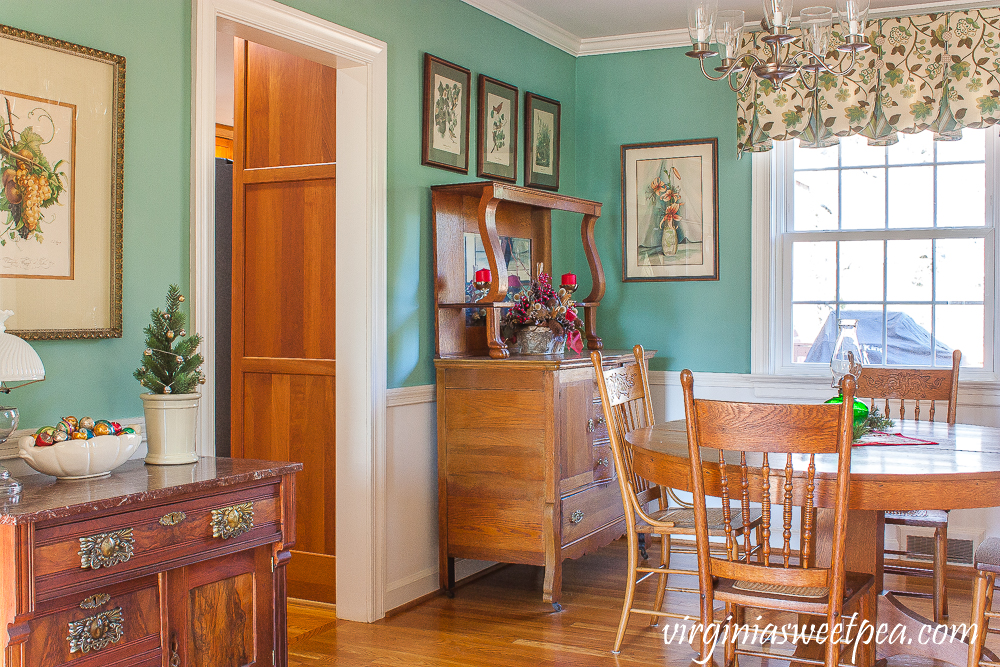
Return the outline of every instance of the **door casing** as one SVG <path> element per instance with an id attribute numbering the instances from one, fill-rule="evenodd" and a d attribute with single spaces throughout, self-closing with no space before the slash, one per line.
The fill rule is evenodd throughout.
<path id="1" fill-rule="evenodd" d="M 203 336 L 202 353 L 209 369 L 215 366 L 214 296 L 215 284 L 214 203 L 215 63 L 217 32 L 249 39 L 337 68 L 337 133 L 338 167 L 337 192 L 337 285 L 351 287 L 337 290 L 336 305 L 353 316 L 336 318 L 338 355 L 336 382 L 336 413 L 354 417 L 337 421 L 336 497 L 337 617 L 369 623 L 383 617 L 386 582 L 386 413 L 387 346 L 386 342 L 387 44 L 271 0 L 192 0 L 192 112 L 191 259 L 192 328 Z M 204 386 L 198 434 L 199 455 L 214 456 L 215 391 L 212 376 Z"/>

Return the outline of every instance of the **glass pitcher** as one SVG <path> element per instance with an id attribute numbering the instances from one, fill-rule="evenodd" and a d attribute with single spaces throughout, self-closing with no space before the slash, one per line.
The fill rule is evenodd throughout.
<path id="1" fill-rule="evenodd" d="M 854 319 L 839 319 L 838 324 L 838 335 L 831 359 L 830 365 L 833 378 L 832 386 L 839 389 L 842 378 L 847 374 L 858 376 L 863 368 L 868 362 L 867 356 L 859 343 L 857 335 L 857 327 L 858 321 Z"/>

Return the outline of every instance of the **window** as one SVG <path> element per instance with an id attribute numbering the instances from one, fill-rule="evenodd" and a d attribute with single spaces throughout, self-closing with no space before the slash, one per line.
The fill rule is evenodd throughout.
<path id="1" fill-rule="evenodd" d="M 996 130 L 964 130 L 961 141 L 934 141 L 931 132 L 900 136 L 897 145 L 872 148 L 864 137 L 843 137 L 838 145 L 822 149 L 800 148 L 797 140 L 777 144 L 771 153 L 755 156 L 755 198 L 765 193 L 767 208 L 754 207 L 763 230 L 755 232 L 755 282 L 767 281 L 767 302 L 758 284 L 755 288 L 755 337 L 763 324 L 772 334 L 755 345 L 755 372 L 787 374 L 825 372 L 836 337 L 838 318 L 858 319 L 859 338 L 871 365 L 951 367 L 951 350 L 962 349 L 962 365 L 987 380 L 995 373 L 994 315 L 995 247 L 992 203 Z M 764 260 L 770 265 L 770 273 L 756 265 Z M 760 187 L 765 175 L 769 187 Z"/>

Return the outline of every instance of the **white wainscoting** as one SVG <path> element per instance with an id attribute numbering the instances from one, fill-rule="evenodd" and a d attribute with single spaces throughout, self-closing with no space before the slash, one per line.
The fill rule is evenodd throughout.
<path id="1" fill-rule="evenodd" d="M 388 549 L 385 609 L 390 610 L 439 589 L 436 418 L 436 387 L 432 385 L 391 389 L 387 393 L 387 545 Z M 456 578 L 462 579 L 490 566 L 492 562 L 459 559 L 456 563 Z"/>

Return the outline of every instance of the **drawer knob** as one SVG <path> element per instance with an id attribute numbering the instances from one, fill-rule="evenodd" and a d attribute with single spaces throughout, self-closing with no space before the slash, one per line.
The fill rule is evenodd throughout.
<path id="1" fill-rule="evenodd" d="M 128 528 L 81 538 L 80 539 L 81 550 L 77 553 L 81 558 L 81 569 L 98 569 L 115 565 L 125 562 L 131 559 L 134 549 L 133 528 Z"/>
<path id="2" fill-rule="evenodd" d="M 583 520 L 584 516 L 584 512 L 578 509 L 573 512 L 570 517 L 570 522 L 573 524 L 579 524 Z"/>
<path id="3" fill-rule="evenodd" d="M 587 429 L 589 433 L 592 433 L 598 428 L 605 423 L 606 419 L 602 416 L 595 419 L 589 419 Z"/>
<path id="4" fill-rule="evenodd" d="M 253 502 L 250 501 L 214 510 L 211 511 L 211 523 L 214 537 L 229 539 L 250 531 L 254 525 L 254 515 Z"/>
<path id="5" fill-rule="evenodd" d="M 596 462 L 598 466 L 601 466 L 605 467 L 609 466 L 609 460 L 607 457 L 598 458 Z"/>
<path id="6" fill-rule="evenodd" d="M 186 514 L 182 511 L 177 511 L 173 512 L 170 512 L 159 519 L 160 525 L 167 526 L 173 526 L 178 524 L 186 519 Z"/>
<path id="7" fill-rule="evenodd" d="M 74 653 L 78 651 L 84 653 L 101 650 L 112 643 L 118 642 L 124 635 L 122 610 L 120 606 L 93 616 L 69 623 L 69 634 L 67 638 L 70 644 L 70 652 Z"/>

